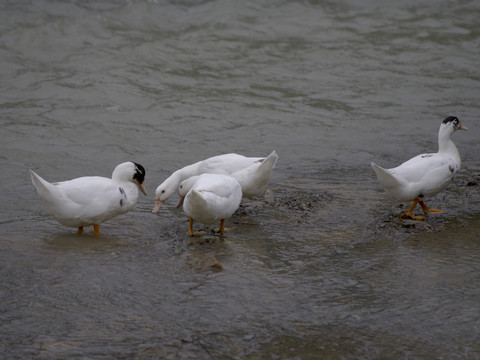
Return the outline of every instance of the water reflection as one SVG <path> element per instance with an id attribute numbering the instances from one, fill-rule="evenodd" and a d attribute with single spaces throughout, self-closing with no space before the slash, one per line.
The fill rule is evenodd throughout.
<path id="1" fill-rule="evenodd" d="M 43 247 L 51 251 L 66 252 L 98 251 L 102 252 L 111 249 L 120 248 L 126 246 L 128 243 L 128 239 L 117 237 L 113 235 L 103 234 L 102 233 L 101 238 L 96 238 L 93 234 L 93 229 L 91 234 L 84 233 L 80 236 L 75 233 L 75 230 L 71 230 L 73 233 L 64 233 L 50 234 L 43 238 Z M 64 230 L 68 232 L 68 229 Z"/>

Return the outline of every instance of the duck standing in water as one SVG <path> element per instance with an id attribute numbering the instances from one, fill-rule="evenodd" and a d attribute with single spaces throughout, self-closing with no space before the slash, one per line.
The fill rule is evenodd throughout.
<path id="1" fill-rule="evenodd" d="M 183 181 L 193 176 L 200 175 L 204 173 L 210 173 L 231 174 L 238 171 L 255 164 L 259 165 L 267 158 L 263 157 L 247 157 L 233 153 L 218 155 L 195 163 L 184 167 L 175 171 L 165 180 L 158 186 L 155 192 L 155 204 L 152 213 L 157 213 L 162 205 L 167 200 L 178 191 L 179 184 Z M 275 150 L 270 156 L 274 153 L 276 157 Z"/>
<path id="2" fill-rule="evenodd" d="M 132 162 L 126 162 L 119 165 L 114 169 L 111 179 L 97 176 L 88 176 L 60 182 L 49 183 L 31 170 L 31 178 L 39 196 L 43 202 L 48 213 L 63 225 L 71 227 L 78 227 L 78 235 L 82 234 L 84 226 L 93 225 L 95 236 L 99 236 L 99 225 L 104 222 L 116 216 L 132 210 L 136 204 L 138 197 L 138 189 L 146 195 L 146 191 L 144 186 L 145 170 L 142 165 Z"/>
<path id="3" fill-rule="evenodd" d="M 217 231 L 222 235 L 225 229 L 224 226 L 225 219 L 230 218 L 239 207 L 242 197 L 242 188 L 238 181 L 232 176 L 221 174 L 213 174 L 208 173 L 192 177 L 183 181 L 179 186 L 179 193 L 183 201 L 183 210 L 189 217 L 189 227 L 188 234 L 191 236 L 196 235 L 193 231 L 193 222 L 197 221 L 203 224 L 208 225 L 220 221 L 220 226 Z"/>
<path id="4" fill-rule="evenodd" d="M 262 161 L 258 161 L 244 168 L 230 174 L 225 171 L 222 172 L 218 169 L 218 174 L 230 175 L 238 181 L 242 189 L 242 197 L 246 197 L 249 198 L 263 195 L 266 190 L 274 167 L 278 158 L 276 151 L 273 151 L 269 156 Z M 198 178 L 198 174 L 185 180 L 180 183 L 179 190 L 180 199 L 177 208 L 183 205 L 184 198 L 187 193 L 184 189 L 190 189 Z"/>
<path id="5" fill-rule="evenodd" d="M 425 213 L 444 213 L 441 210 L 431 209 L 423 201 L 435 195 L 445 188 L 453 179 L 461 167 L 461 158 L 456 146 L 451 139 L 451 135 L 457 130 L 467 130 L 456 116 L 449 116 L 441 123 L 438 135 L 438 144 L 439 148 L 437 153 L 422 154 L 414 157 L 397 167 L 389 169 L 385 169 L 372 162 L 371 165 L 376 173 L 378 179 L 388 194 L 395 200 L 399 202 L 413 201 L 413 205 L 400 216 L 421 221 L 424 217 L 418 216 L 413 215 L 413 210 L 419 203 Z"/>

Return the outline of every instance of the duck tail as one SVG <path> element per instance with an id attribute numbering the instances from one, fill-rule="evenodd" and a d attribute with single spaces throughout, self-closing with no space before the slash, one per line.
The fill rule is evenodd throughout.
<path id="1" fill-rule="evenodd" d="M 45 180 L 37 174 L 34 171 L 30 170 L 32 182 L 36 189 L 40 197 L 43 198 L 53 191 L 54 185 L 51 184 Z"/>
<path id="2" fill-rule="evenodd" d="M 395 188 L 396 187 L 400 185 L 401 185 L 398 179 L 393 176 L 388 170 L 381 167 L 372 162 L 371 161 L 371 165 L 375 172 L 379 181 L 385 189 Z"/>
<path id="3" fill-rule="evenodd" d="M 264 168 L 264 167 L 273 169 L 275 165 L 277 160 L 278 160 L 278 156 L 275 150 L 273 150 L 272 153 L 271 152 L 267 158 L 265 158 L 265 159 L 260 166 L 260 168 Z"/>

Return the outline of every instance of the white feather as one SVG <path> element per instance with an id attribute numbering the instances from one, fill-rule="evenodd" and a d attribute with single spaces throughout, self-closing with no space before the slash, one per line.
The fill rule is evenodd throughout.
<path id="1" fill-rule="evenodd" d="M 231 153 L 212 157 L 184 167 L 175 171 L 161 184 L 157 188 L 155 192 L 155 200 L 156 202 L 152 212 L 157 212 L 163 203 L 169 199 L 174 194 L 175 194 L 181 182 L 193 176 L 200 175 L 206 173 L 210 173 L 231 174 L 254 164 L 261 164 L 265 159 L 265 157 L 247 157 L 237 154 Z"/>
<path id="2" fill-rule="evenodd" d="M 388 169 L 383 168 L 372 162 L 371 164 L 380 182 L 388 194 L 394 199 L 399 202 L 412 201 L 417 198 L 424 199 L 429 198 L 440 192 L 449 184 L 460 169 L 461 165 L 460 155 L 455 145 L 449 137 L 458 129 L 466 129 L 458 122 L 457 128 L 454 122 L 443 122 L 440 127 L 438 135 L 438 139 L 439 149 L 437 153 L 423 154 L 414 157 L 394 168 Z"/>
<path id="3" fill-rule="evenodd" d="M 256 162 L 253 164 L 231 174 L 231 176 L 237 179 L 242 188 L 243 197 L 251 197 L 263 194 L 266 190 L 274 167 L 278 158 L 277 152 L 273 151 L 266 159 L 261 162 Z"/>
<path id="4" fill-rule="evenodd" d="M 185 186 L 184 191 L 188 191 L 185 197 L 183 208 L 184 212 L 198 222 L 208 225 L 223 219 L 230 218 L 234 212 L 238 209 L 242 196 L 241 186 L 236 179 L 230 176 L 221 174 L 202 174 L 194 179 L 193 184 L 184 182 Z M 189 190 L 187 186 L 192 186 Z"/>
<path id="5" fill-rule="evenodd" d="M 138 185 L 132 180 L 136 170 L 135 163 L 127 162 L 117 166 L 112 175 L 111 179 L 103 177 L 94 176 L 82 177 L 66 181 L 50 183 L 31 170 L 31 180 L 48 213 L 64 226 L 77 227 L 92 225 L 97 225 L 134 208 L 138 198 Z"/>

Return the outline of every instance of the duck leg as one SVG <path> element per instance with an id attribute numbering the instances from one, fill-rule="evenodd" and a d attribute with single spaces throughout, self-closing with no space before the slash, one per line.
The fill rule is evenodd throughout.
<path id="1" fill-rule="evenodd" d="M 84 228 L 83 226 L 79 226 L 77 231 L 77 235 L 82 235 Z"/>
<path id="2" fill-rule="evenodd" d="M 188 235 L 192 237 L 196 235 L 201 235 L 205 234 L 205 232 L 200 230 L 200 231 L 195 232 L 193 231 L 193 227 L 194 219 L 191 217 L 189 217 L 189 226 Z"/>
<path id="3" fill-rule="evenodd" d="M 220 223 L 220 227 L 219 228 L 214 230 L 216 232 L 220 234 L 221 235 L 223 235 L 223 232 L 226 231 L 231 231 L 232 229 L 224 227 L 224 225 L 225 219 L 221 219 Z"/>
<path id="4" fill-rule="evenodd" d="M 220 227 L 218 229 L 214 230 L 222 235 L 225 230 L 224 224 L 225 220 L 226 219 L 221 219 L 220 223 Z"/>
<path id="5" fill-rule="evenodd" d="M 415 220 L 421 220 L 425 218 L 422 216 L 417 216 L 413 215 L 413 211 L 417 204 L 422 202 L 417 198 L 416 198 L 413 203 L 411 207 L 402 214 L 400 215 L 402 219 L 403 218 L 409 218 Z"/>
<path id="6" fill-rule="evenodd" d="M 419 201 L 419 203 L 423 210 L 426 214 L 431 213 L 444 213 L 444 211 L 436 209 L 432 209 L 427 206 L 423 201 Z"/>
<path id="7" fill-rule="evenodd" d="M 99 225 L 95 225 L 95 224 L 93 225 L 94 231 L 94 236 L 96 237 L 100 236 L 99 227 Z"/>
<path id="8" fill-rule="evenodd" d="M 191 217 L 189 217 L 189 226 L 188 235 L 190 236 L 194 236 L 193 227 L 194 219 Z"/>

